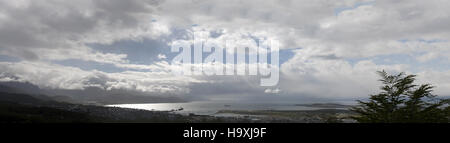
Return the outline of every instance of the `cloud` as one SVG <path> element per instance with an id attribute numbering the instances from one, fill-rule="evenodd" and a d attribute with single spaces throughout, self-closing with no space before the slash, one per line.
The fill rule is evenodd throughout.
<path id="1" fill-rule="evenodd" d="M 238 97 L 238 95 L 263 95 L 268 92 L 288 96 L 345 97 L 360 97 L 377 91 L 377 77 L 374 71 L 384 69 L 393 72 L 403 71 L 418 74 L 420 79 L 437 85 L 436 93 L 450 95 L 447 78 L 442 78 L 450 73 L 449 45 L 450 33 L 450 11 L 447 7 L 449 1 L 433 0 L 428 1 L 412 0 L 375 0 L 349 0 L 345 1 L 315 0 L 277 1 L 239 0 L 222 1 L 206 0 L 187 1 L 169 0 L 94 0 L 65 1 L 61 0 L 34 1 L 30 0 L 0 0 L 0 56 L 18 58 L 18 61 L 0 61 L 0 80 L 24 80 L 46 88 L 80 89 L 93 86 L 105 89 L 126 89 L 157 93 L 173 93 L 206 96 L 220 95 Z M 170 74 L 170 69 L 174 67 L 168 63 L 175 53 L 170 53 L 170 44 L 175 41 L 188 41 L 194 37 L 193 33 L 202 33 L 211 43 L 227 40 L 261 40 L 275 39 L 280 41 L 281 50 L 293 51 L 291 55 L 281 63 L 280 85 L 267 89 L 258 86 L 258 77 L 246 76 L 221 77 L 217 76 L 188 76 L 178 77 Z M 60 64 L 66 61 L 81 61 L 92 64 L 113 66 L 118 69 L 108 72 L 100 66 L 92 69 L 85 68 L 83 64 Z M 256 42 L 249 47 L 257 47 Z"/>
<path id="2" fill-rule="evenodd" d="M 49 60 L 74 59 L 93 60 L 97 62 L 117 62 L 118 58 L 123 58 L 123 55 L 116 55 L 108 53 L 98 53 L 84 45 L 88 43 L 109 43 L 123 39 L 131 39 L 138 40 L 144 38 L 152 38 L 169 33 L 168 29 L 163 25 L 150 22 L 151 13 L 159 1 L 146 1 L 134 0 L 126 2 L 116 0 L 112 1 L 92 1 L 84 0 L 73 2 L 68 2 L 57 0 L 49 0 L 44 2 L 32 1 L 28 0 L 13 2 L 2 0 L 0 5 L 2 18 L 0 26 L 0 39 L 1 47 L 0 54 L 17 56 L 26 60 Z M 108 60 L 113 59 L 113 61 Z"/>
<path id="3" fill-rule="evenodd" d="M 274 89 L 269 89 L 271 88 L 264 90 L 265 93 L 270 94 L 277 94 L 281 92 L 282 91 L 278 88 Z"/>
<path id="4" fill-rule="evenodd" d="M 352 64 L 344 59 L 326 59 L 319 57 L 312 57 L 302 53 L 309 51 L 303 50 L 298 50 L 296 56 L 282 65 L 281 69 L 282 75 L 280 81 L 280 86 L 283 87 L 284 92 L 290 93 L 295 95 L 295 93 L 302 93 L 307 95 L 319 97 L 336 98 L 361 97 L 367 96 L 369 94 L 376 93 L 379 85 L 376 71 L 382 70 L 386 70 L 392 73 L 402 72 L 408 70 L 408 65 L 403 65 L 399 64 L 393 65 L 378 65 L 370 60 L 362 60 Z"/>
<path id="5" fill-rule="evenodd" d="M 128 71 L 112 73 L 107 73 L 95 70 L 91 71 L 87 71 L 77 68 L 57 65 L 39 62 L 24 62 L 12 63 L 0 62 L 0 66 L 2 70 L 0 78 L 0 81 L 14 81 L 29 82 L 42 88 L 59 89 L 84 89 L 88 87 L 98 87 L 106 90 L 119 89 L 131 90 L 149 93 L 168 94 L 177 95 L 189 93 L 188 85 L 191 83 L 202 83 L 203 81 L 189 77 L 181 76 L 174 76 L 169 72 L 142 72 Z"/>
<path id="6" fill-rule="evenodd" d="M 158 59 L 166 59 L 167 58 L 166 55 L 162 54 L 158 54 Z"/>

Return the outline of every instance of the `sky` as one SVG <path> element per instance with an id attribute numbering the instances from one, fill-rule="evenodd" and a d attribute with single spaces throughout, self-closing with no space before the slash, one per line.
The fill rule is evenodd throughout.
<path id="1" fill-rule="evenodd" d="M 189 96 L 215 100 L 223 99 L 246 100 L 281 98 L 289 99 L 306 98 L 344 99 L 349 98 L 367 98 L 369 94 L 378 93 L 380 84 L 376 71 L 385 70 L 391 73 L 405 72 L 409 74 L 418 74 L 418 83 L 430 83 L 436 86 L 434 93 L 443 96 L 450 96 L 450 0 L 305 0 L 184 0 L 78 0 L 74 1 L 60 0 L 0 0 L 0 81 L 13 81 L 30 82 L 42 88 L 82 90 L 89 87 L 98 87 L 105 90 L 120 89 L 142 92 L 151 95 L 166 95 Z M 170 51 L 171 44 L 177 41 L 190 40 L 195 32 L 205 33 L 209 40 L 232 39 L 276 39 L 280 41 L 280 73 L 279 82 L 276 86 L 268 87 L 259 86 L 260 78 L 253 76 L 174 76 L 170 70 L 172 58 L 178 54 Z"/>

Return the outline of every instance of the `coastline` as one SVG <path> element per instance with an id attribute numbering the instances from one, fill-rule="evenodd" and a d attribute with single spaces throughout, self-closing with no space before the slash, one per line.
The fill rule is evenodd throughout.
<path id="1" fill-rule="evenodd" d="M 305 107 L 316 107 L 306 110 L 276 110 L 272 109 L 266 110 L 257 109 L 253 110 L 233 109 L 221 109 L 209 114 L 199 114 L 194 111 L 192 112 L 173 109 L 164 111 L 153 110 L 133 108 L 139 110 L 144 110 L 158 112 L 165 112 L 169 113 L 176 114 L 188 117 L 195 117 L 200 118 L 200 117 L 242 120 L 246 122 L 259 122 L 268 123 L 272 122 L 281 123 L 352 123 L 356 122 L 350 118 L 356 114 L 348 110 L 349 105 L 344 105 L 333 103 L 314 103 L 309 105 L 304 104 Z M 127 108 L 127 107 L 117 107 L 117 105 L 108 105 L 108 107 Z M 303 105 L 298 104 L 297 104 L 291 106 L 301 106 Z M 139 105 L 151 105 L 149 104 L 136 104 Z M 129 106 L 134 104 L 128 104 L 128 107 L 130 110 Z M 325 104 L 327 108 L 323 108 Z"/>

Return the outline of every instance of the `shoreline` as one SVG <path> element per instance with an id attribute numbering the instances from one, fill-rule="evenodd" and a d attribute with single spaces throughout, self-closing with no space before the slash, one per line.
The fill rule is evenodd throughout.
<path id="1" fill-rule="evenodd" d="M 141 110 L 153 112 L 164 112 L 164 113 L 180 115 L 185 117 L 194 118 L 211 118 L 216 118 L 222 120 L 228 120 L 250 122 L 273 123 L 352 123 L 357 122 L 350 118 L 356 114 L 352 112 L 345 108 L 320 108 L 312 110 L 219 110 L 214 113 L 208 114 L 201 114 L 190 112 L 186 112 L 174 110 L 167 111 L 157 110 L 138 109 L 134 108 L 121 107 L 117 107 L 112 105 L 108 105 L 109 107 L 129 109 L 137 110 Z M 299 106 L 298 104 L 293 106 Z"/>

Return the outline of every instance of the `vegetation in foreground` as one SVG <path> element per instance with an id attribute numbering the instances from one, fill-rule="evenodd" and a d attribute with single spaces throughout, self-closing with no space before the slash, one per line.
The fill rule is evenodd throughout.
<path id="1" fill-rule="evenodd" d="M 380 81 L 384 84 L 381 87 L 382 92 L 378 94 L 370 96 L 370 100 L 366 102 L 362 101 L 358 101 L 360 105 L 350 109 L 360 115 L 354 117 L 352 118 L 361 123 L 450 123 L 450 112 L 449 99 L 438 99 L 437 96 L 432 94 L 433 86 L 429 84 L 415 85 L 414 83 L 416 75 L 407 75 L 403 73 L 395 75 L 390 75 L 384 71 L 380 71 L 378 72 L 381 77 Z"/>

